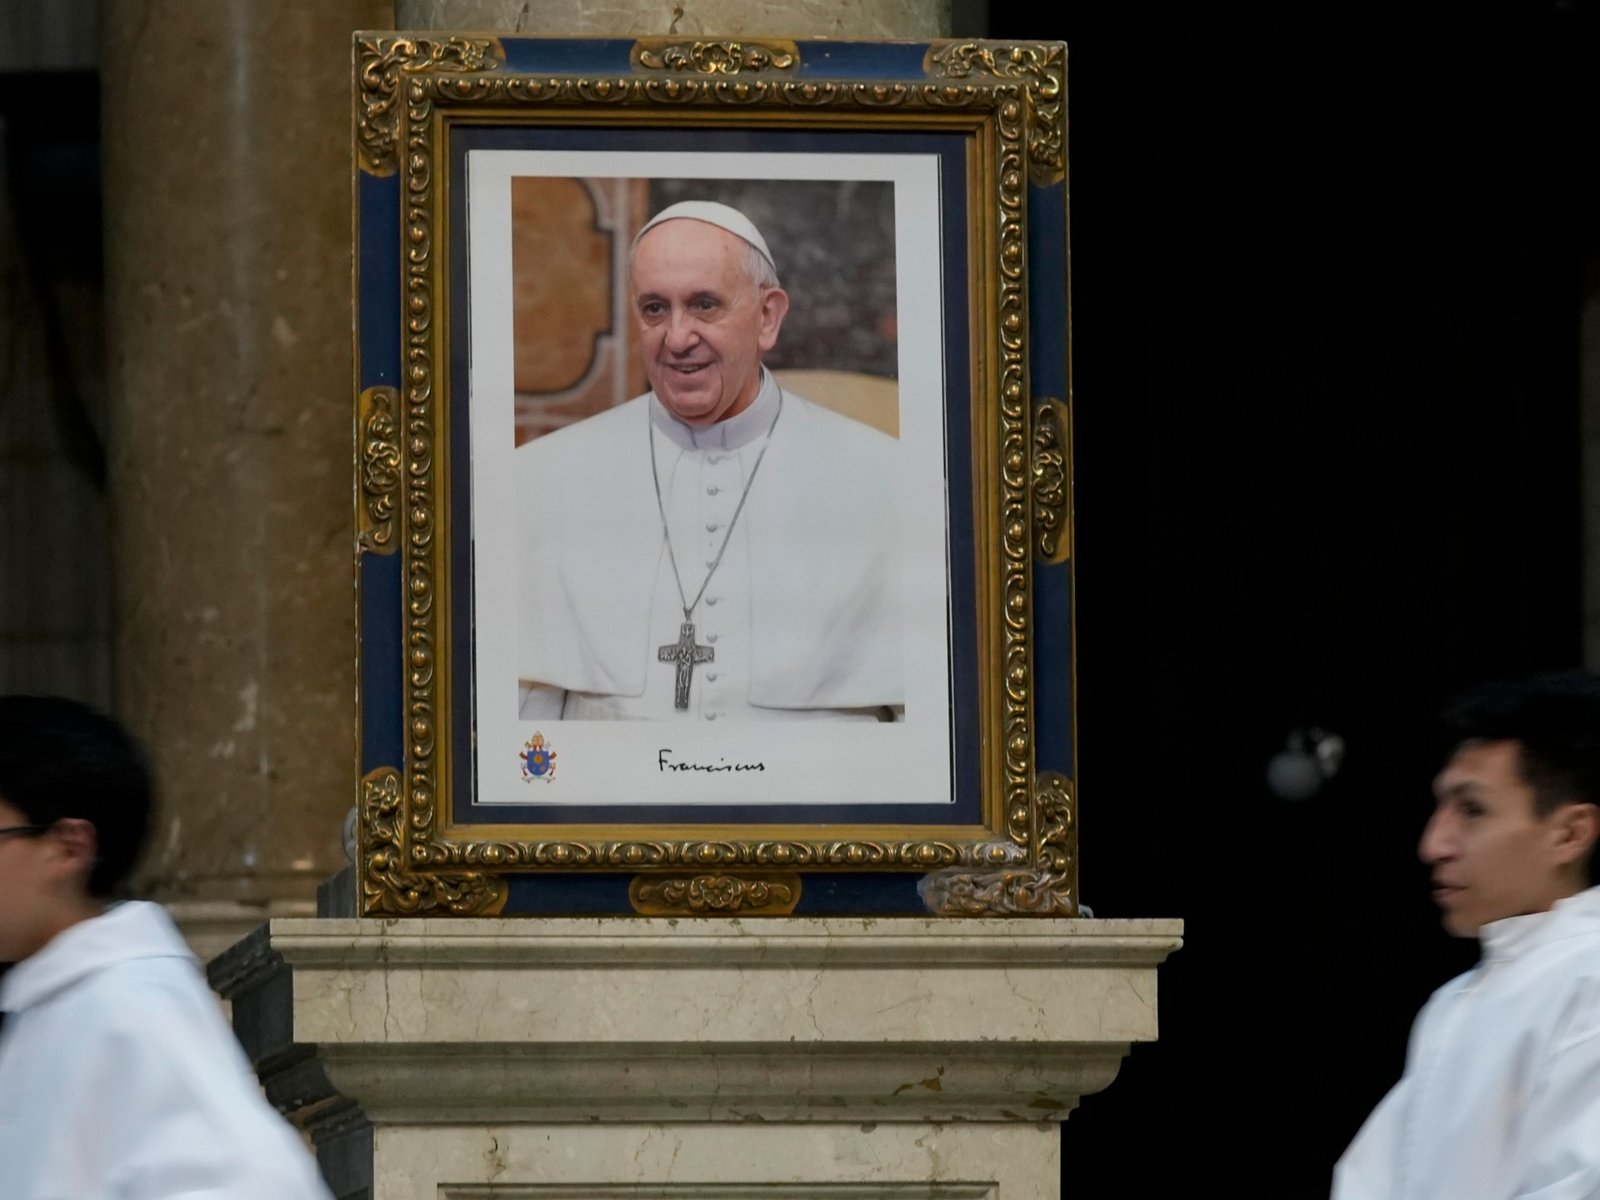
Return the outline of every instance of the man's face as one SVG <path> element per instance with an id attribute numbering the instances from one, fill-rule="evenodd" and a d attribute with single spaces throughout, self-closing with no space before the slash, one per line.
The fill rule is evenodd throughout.
<path id="1" fill-rule="evenodd" d="M 45 836 L 23 834 L 0 834 L 0 962 L 19 962 L 34 953 L 48 936 L 44 931 L 49 925 L 47 909 L 55 874 L 52 868 L 52 847 Z M 29 825 L 26 815 L 0 800 L 0 829 Z"/>
<path id="2" fill-rule="evenodd" d="M 708 426 L 744 411 L 758 395 L 760 356 L 774 346 L 789 301 L 781 288 L 758 289 L 746 273 L 746 242 L 719 227 L 693 219 L 674 219 L 652 228 L 639 242 L 634 256 L 631 286 L 645 370 L 657 398 L 678 419 L 692 426 Z"/>
<path id="3" fill-rule="evenodd" d="M 1431 867 L 1434 899 L 1441 909 L 1446 930 L 1457 936 L 1476 936 L 1483 925 L 1509 916 L 1544 911 L 1583 885 L 1573 883 L 1575 853 L 1569 836 L 1568 805 L 1542 816 L 1535 811 L 1533 789 L 1519 774 L 1520 745 L 1513 741 L 1469 743 L 1459 749 L 1433 782 L 1437 806 L 1420 839 L 1419 856 Z"/>

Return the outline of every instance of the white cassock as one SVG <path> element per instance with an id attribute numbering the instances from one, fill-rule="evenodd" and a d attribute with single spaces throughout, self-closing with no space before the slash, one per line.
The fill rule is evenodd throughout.
<path id="1" fill-rule="evenodd" d="M 1483 958 L 1478 966 L 1434 993 L 1414 1024 L 1403 1078 L 1374 1111 L 1334 1170 L 1333 1200 L 1597 1200 L 1600 1196 L 1600 887 L 1559 902 L 1552 911 L 1503 919 L 1482 928 Z"/>
<path id="2" fill-rule="evenodd" d="M 523 446 L 517 453 L 519 544 L 518 670 L 522 716 L 576 719 L 880 719 L 881 709 L 903 706 L 898 440 L 787 392 L 763 371 L 763 387 L 750 409 L 702 430 L 678 422 L 649 394 Z M 660 649 L 678 642 L 689 602 L 697 643 L 713 655 L 693 668 L 687 711 L 674 709 L 676 666 L 660 660 Z M 652 441 L 663 504 L 658 507 L 651 461 Z M 674 554 L 667 553 L 660 508 L 665 509 Z"/>
<path id="3" fill-rule="evenodd" d="M 0 984 L 0 1008 L 8 1013 L 0 1037 L 0 1195 L 15 1200 L 331 1200 L 298 1134 L 267 1104 L 251 1068 L 189 950 L 165 912 L 155 904 L 129 902 L 65 929 L 30 958 L 13 967 Z"/>

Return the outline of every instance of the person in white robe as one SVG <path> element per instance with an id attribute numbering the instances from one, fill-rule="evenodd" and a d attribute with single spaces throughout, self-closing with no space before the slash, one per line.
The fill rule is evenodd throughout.
<path id="1" fill-rule="evenodd" d="M 73 702 L 49 697 L 0 697 L 0 961 L 14 963 L 0 984 L 0 1197 L 18 1200 L 332 1200 L 299 1136 L 269 1105 L 194 958 L 163 908 L 146 902 L 106 902 L 135 862 L 147 826 L 150 790 L 141 752 L 115 723 Z"/>
<path id="2" fill-rule="evenodd" d="M 1333 1200 L 1597 1200 L 1600 1196 L 1600 889 L 1588 886 L 1600 815 L 1600 677 L 1569 674 L 1483 688 L 1459 704 L 1450 722 L 1459 746 L 1435 781 L 1436 807 L 1419 844 L 1448 931 L 1481 940 L 1481 962 L 1434 993 L 1414 1024 L 1402 1079 L 1375 1109 L 1334 1170 Z"/>
<path id="3" fill-rule="evenodd" d="M 629 289 L 651 393 L 521 447 L 517 452 L 519 677 L 523 718 L 749 720 L 887 720 L 904 711 L 897 439 L 785 391 L 760 362 L 776 341 L 788 305 L 764 238 L 743 215 L 725 205 L 693 201 L 670 206 L 648 222 L 634 242 Z"/>

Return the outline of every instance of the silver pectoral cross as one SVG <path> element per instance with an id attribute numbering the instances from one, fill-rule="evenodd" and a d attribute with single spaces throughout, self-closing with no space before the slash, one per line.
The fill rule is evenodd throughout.
<path id="1" fill-rule="evenodd" d="M 714 649 L 711 645 L 695 645 L 695 624 L 691 621 L 686 621 L 681 625 L 679 641 L 658 647 L 658 661 L 676 663 L 675 690 L 675 709 L 687 710 L 693 667 L 699 663 L 714 661 Z"/>

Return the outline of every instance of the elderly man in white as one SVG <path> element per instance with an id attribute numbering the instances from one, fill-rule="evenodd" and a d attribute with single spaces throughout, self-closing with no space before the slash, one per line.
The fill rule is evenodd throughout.
<path id="1" fill-rule="evenodd" d="M 760 362 L 776 343 L 789 304 L 764 237 L 743 214 L 723 204 L 691 200 L 668 207 L 647 223 L 633 243 L 629 290 L 651 392 L 518 449 L 520 713 L 524 718 L 750 720 L 777 719 L 892 719 L 903 711 L 898 514 L 898 441 L 784 390 Z"/>

